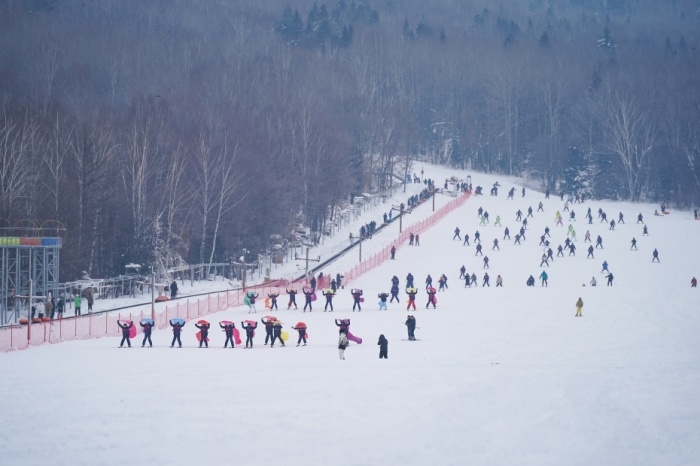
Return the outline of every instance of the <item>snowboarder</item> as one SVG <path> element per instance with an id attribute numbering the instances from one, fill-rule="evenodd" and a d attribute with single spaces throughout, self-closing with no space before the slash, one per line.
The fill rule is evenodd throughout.
<path id="1" fill-rule="evenodd" d="M 579 297 L 576 303 L 576 312 L 575 316 L 582 316 L 582 312 L 583 302 L 581 298 Z"/>
<path id="2" fill-rule="evenodd" d="M 128 324 L 122 324 L 122 323 L 118 321 L 118 325 L 122 330 L 122 339 L 120 343 L 119 348 L 122 348 L 125 341 L 127 343 L 129 348 L 131 348 L 130 337 L 130 333 L 131 329 L 133 326 L 133 322 L 129 322 Z"/>
<path id="3" fill-rule="evenodd" d="M 381 334 L 378 341 L 378 345 L 380 346 L 379 357 L 380 359 L 385 358 L 383 359 L 388 359 L 388 341 L 383 334 Z"/>

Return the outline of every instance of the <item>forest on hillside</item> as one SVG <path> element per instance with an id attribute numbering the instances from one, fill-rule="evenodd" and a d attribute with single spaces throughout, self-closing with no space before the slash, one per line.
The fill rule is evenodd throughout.
<path id="1" fill-rule="evenodd" d="M 593 198 L 662 201 L 681 207 L 700 205 L 700 75 L 699 59 L 700 6 L 696 0 L 338 0 L 322 1 L 70 0 L 3 0 L 0 4 L 0 227 L 57 220 L 67 229 L 62 254 L 62 280 L 76 279 L 82 269 L 97 277 L 121 274 L 128 262 L 153 265 L 158 271 L 182 263 L 229 261 L 245 248 L 256 257 L 300 223 L 319 233 L 352 195 L 385 189 L 419 160 L 493 173 L 521 176 L 530 186 L 560 192 L 584 192 Z"/>

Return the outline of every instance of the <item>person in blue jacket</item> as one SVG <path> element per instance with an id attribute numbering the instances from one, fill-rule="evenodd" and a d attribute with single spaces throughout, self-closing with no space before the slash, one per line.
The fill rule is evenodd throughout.
<path id="1" fill-rule="evenodd" d="M 151 337 L 152 329 L 154 325 L 154 323 L 149 321 L 145 323 L 140 321 L 140 325 L 143 329 L 144 336 L 142 344 L 142 348 L 145 347 L 145 344 L 148 340 L 149 344 L 149 347 L 153 347 Z"/>
<path id="2" fill-rule="evenodd" d="M 180 322 L 174 323 L 171 319 L 170 324 L 173 329 L 173 339 L 170 347 L 173 348 L 176 340 L 180 348 L 182 348 L 181 337 L 181 331 L 185 324 Z"/>
<path id="3" fill-rule="evenodd" d="M 122 330 L 122 339 L 120 343 L 119 348 L 122 348 L 125 342 L 127 343 L 129 348 L 131 348 L 130 337 L 130 331 L 133 326 L 133 322 L 129 322 L 129 324 L 122 324 L 122 323 L 118 321 L 118 325 Z"/>
<path id="4" fill-rule="evenodd" d="M 380 346 L 379 359 L 383 359 L 381 358 L 388 359 L 388 341 L 383 334 L 381 334 L 378 341 L 378 345 Z"/>
<path id="5" fill-rule="evenodd" d="M 541 279 L 541 286 L 548 286 L 548 273 L 547 275 L 546 271 L 542 271 L 539 278 Z"/>

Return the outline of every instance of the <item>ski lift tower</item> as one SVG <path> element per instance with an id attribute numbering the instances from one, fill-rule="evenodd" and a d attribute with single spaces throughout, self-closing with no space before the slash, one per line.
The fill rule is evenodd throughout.
<path id="1" fill-rule="evenodd" d="M 25 220 L 13 226 L 0 226 L 0 326 L 18 322 L 21 311 L 27 310 L 27 316 L 34 298 L 47 297 L 50 293 L 56 298 L 60 290 L 59 277 L 60 251 L 65 233 L 65 228 L 59 222 L 53 221 L 40 224 Z M 30 281 L 32 281 L 32 292 L 34 296 L 30 296 Z"/>

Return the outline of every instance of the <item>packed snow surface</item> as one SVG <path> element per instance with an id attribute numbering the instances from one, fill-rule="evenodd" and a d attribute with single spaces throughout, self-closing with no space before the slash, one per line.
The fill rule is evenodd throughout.
<path id="1" fill-rule="evenodd" d="M 412 465 L 696 465 L 700 456 L 700 335 L 699 290 L 690 286 L 691 277 L 700 275 L 700 225 L 687 210 L 654 216 L 658 206 L 594 200 L 571 206 L 577 217 L 573 223 L 556 193 L 549 198 L 527 186 L 524 198 L 518 180 L 424 165 L 425 176 L 435 179 L 439 187 L 452 175 L 484 187 L 485 196 L 474 196 L 422 235 L 419 246 L 400 245 L 395 257 L 339 290 L 334 301 L 335 313 L 324 312 L 321 295 L 310 312 L 288 309 L 283 289 L 279 311 L 267 312 L 259 302 L 257 314 L 250 316 L 245 306 L 206 316 L 213 323 L 209 349 L 197 349 L 193 321 L 183 328 L 184 349 L 170 348 L 171 331 L 154 331 L 155 348 L 141 348 L 141 334 L 132 341 L 133 349 L 118 349 L 118 337 L 60 343 L 0 354 L 0 465 L 75 465 L 167 464 Z M 259 323 L 254 349 L 222 349 L 224 338 L 217 325 L 222 320 L 240 321 L 272 314 L 281 319 L 290 335 L 286 348 L 264 346 L 264 326 Z M 553 252 L 565 241 L 569 222 L 575 226 L 577 250 L 541 268 L 540 236 L 549 225 Z M 348 225 L 356 237 L 360 224 L 380 218 L 392 206 L 425 187 L 416 183 Z M 365 342 L 350 345 L 341 361 L 337 350 L 338 330 L 333 319 L 351 318 L 351 331 Z M 365 260 L 395 239 L 400 225 L 396 221 L 362 245 Z M 430 273 L 435 285 L 443 272 L 448 278 L 448 290 L 438 292 L 437 310 L 426 309 L 425 277 Z M 400 278 L 401 302 L 389 304 L 389 311 L 378 311 L 377 293 L 388 292 L 393 274 Z M 514 221 L 518 208 L 526 215 L 528 206 L 534 210 L 521 246 L 503 238 L 506 225 L 512 239 L 522 223 Z M 322 270 L 327 274 L 344 273 L 359 262 L 358 248 Z M 405 277 L 411 271 L 419 291 L 416 311 L 406 312 Z M 311 257 L 348 246 L 348 230 L 326 240 Z M 430 200 L 404 219 L 403 229 L 433 213 Z M 308 323 L 309 345 L 296 347 L 296 332 L 290 328 L 300 320 Z M 458 277 L 461 265 L 478 276 L 478 287 L 466 288 Z M 405 315 L 416 316 L 418 341 L 406 341 Z M 296 262 L 273 269 L 272 275 L 287 278 L 299 274 Z M 352 312 L 351 287 L 364 289 L 362 312 Z M 604 241 L 587 259 L 586 230 Z M 612 229 L 598 218 L 599 207 L 617 222 L 621 211 L 625 222 Z M 378 360 L 380 333 L 389 339 L 389 360 Z M 476 253 L 473 238 L 478 229 L 490 269 Z M 470 235 L 470 247 L 453 238 L 455 227 Z M 479 225 L 478 207 L 490 212 L 490 225 Z M 614 275 L 613 286 L 606 286 L 603 260 Z M 574 317 L 577 298 L 584 300 L 583 317 Z M 496 180 L 502 184 L 497 198 L 487 194 Z M 454 198 L 440 193 L 436 200 L 436 209 Z M 641 213 L 650 234 L 644 236 L 636 215 Z M 550 275 L 547 288 L 538 279 L 543 269 Z M 555 211 L 563 213 L 563 226 L 555 226 Z M 484 273 L 491 275 L 491 287 L 482 287 Z M 505 199 L 510 187 L 517 187 L 514 200 Z M 537 280 L 534 288 L 524 285 L 530 274 Z M 592 225 L 584 218 L 588 207 L 593 211 Z M 658 248 L 660 263 L 652 263 L 653 249 Z M 503 288 L 495 287 L 497 274 L 503 277 Z M 638 250 L 630 250 L 632 237 L 637 239 Z M 496 237 L 501 250 L 491 250 Z M 492 226 L 498 215 L 503 226 Z"/>

